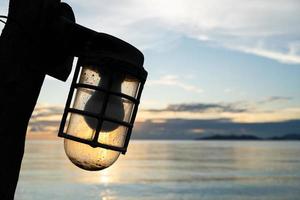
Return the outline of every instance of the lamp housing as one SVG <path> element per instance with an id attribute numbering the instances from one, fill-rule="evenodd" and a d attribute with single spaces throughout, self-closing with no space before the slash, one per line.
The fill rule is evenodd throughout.
<path id="1" fill-rule="evenodd" d="M 66 104 L 59 131 L 58 136 L 65 138 L 64 143 L 65 150 L 67 155 L 72 162 L 79 167 L 88 170 L 100 170 L 109 166 L 114 163 L 121 153 L 126 153 L 138 108 L 143 88 L 147 77 L 147 73 L 143 66 L 144 57 L 142 53 L 134 47 L 127 43 L 115 37 L 103 33 L 99 33 L 81 26 L 70 21 L 66 21 L 70 36 L 69 40 L 74 42 L 72 50 L 78 56 L 78 60 Z"/>

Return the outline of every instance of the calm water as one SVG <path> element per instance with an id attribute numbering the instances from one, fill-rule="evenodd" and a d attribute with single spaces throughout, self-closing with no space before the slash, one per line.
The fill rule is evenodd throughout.
<path id="1" fill-rule="evenodd" d="M 288 199 L 293 200 L 300 199 L 300 142 L 245 142 L 199 141 L 131 141 L 128 153 L 124 156 L 120 156 L 119 160 L 111 167 L 99 172 L 86 172 L 72 165 L 66 157 L 64 153 L 62 141 L 28 141 L 19 184 L 16 195 L 16 200 L 41 200 L 45 199 L 58 200 L 87 200 L 91 199 L 106 200 L 200 200 L 233 200 L 274 199 L 283 200 Z"/>

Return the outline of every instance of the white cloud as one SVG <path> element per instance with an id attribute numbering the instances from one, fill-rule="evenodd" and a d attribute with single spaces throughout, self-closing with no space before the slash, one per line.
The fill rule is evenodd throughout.
<path id="1" fill-rule="evenodd" d="M 300 12 L 300 1 L 298 0 L 226 0 L 170 0 L 116 0 L 112 1 L 104 0 L 90 0 L 87 2 L 79 0 L 66 0 L 74 9 L 78 22 L 94 29 L 112 34 L 125 40 L 143 49 L 153 49 L 158 50 L 172 47 L 180 37 L 190 37 L 214 46 L 231 49 L 264 57 L 285 63 L 296 64 L 300 64 L 300 28 L 299 24 Z M 8 6 L 8 0 L 0 3 L 0 14 L 7 14 Z"/>
<path id="2" fill-rule="evenodd" d="M 160 79 L 156 80 L 149 80 L 147 84 L 149 86 L 156 86 L 154 85 L 163 86 L 171 86 L 178 87 L 182 89 L 190 92 L 201 93 L 203 92 L 203 90 L 197 86 L 185 83 L 184 83 L 182 78 L 176 75 L 164 75 L 166 76 L 162 76 Z"/>
<path id="3" fill-rule="evenodd" d="M 254 48 L 244 46 L 236 47 L 232 46 L 234 47 L 230 47 L 230 48 L 242 51 L 243 52 L 252 54 L 268 58 L 276 60 L 283 63 L 298 64 L 300 63 L 300 56 L 294 53 L 290 52 L 282 53 L 284 52 L 278 52 L 261 48 L 253 47 Z"/>
<path id="4" fill-rule="evenodd" d="M 2 15 L 7 16 L 8 8 L 8 1 L 1 1 L 0 4 L 0 15 Z M 3 27 L 4 29 L 4 25 L 1 21 L 0 24 L 0 34 L 1 34 Z M 6 19 L 0 18 L 4 21 L 6 21 Z"/>
<path id="5" fill-rule="evenodd" d="M 133 0 L 119 1 L 121 0 L 109 1 L 105 0 L 101 1 L 95 0 L 91 0 L 87 3 L 79 0 L 69 0 L 68 2 L 74 6 L 79 23 L 89 26 L 95 29 L 113 34 L 126 40 L 141 48 L 153 48 L 157 49 L 167 47 L 180 37 L 189 37 L 216 46 L 234 49 L 240 51 L 273 59 L 282 62 L 294 64 L 300 64 L 299 42 L 300 40 L 300 28 L 299 24 L 300 12 L 300 1 L 296 0 L 276 0 L 272 1 L 266 0 L 221 0 L 149 0 L 145 1 Z"/>

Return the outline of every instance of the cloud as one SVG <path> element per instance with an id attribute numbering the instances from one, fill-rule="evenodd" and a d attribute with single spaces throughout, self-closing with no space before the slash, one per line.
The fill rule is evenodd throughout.
<path id="1" fill-rule="evenodd" d="M 57 106 L 44 104 L 41 104 L 37 105 L 31 117 L 31 119 L 39 118 L 47 116 L 47 117 L 52 116 L 61 115 L 63 112 L 63 107 L 61 106 Z"/>
<path id="2" fill-rule="evenodd" d="M 7 15 L 8 11 L 9 1 L 1 1 L 0 4 L 0 15 Z"/>
<path id="3" fill-rule="evenodd" d="M 274 107 L 267 110 L 260 106 L 262 104 L 261 102 L 234 102 L 232 103 L 192 103 L 178 104 L 170 105 L 164 108 L 160 109 L 148 109 L 142 110 L 138 113 L 137 120 L 140 121 L 144 121 L 158 119 L 197 119 L 201 120 L 210 119 L 212 120 L 221 118 L 228 119 L 234 122 L 241 123 L 252 123 L 277 122 L 291 120 L 295 120 L 300 119 L 300 107 L 290 107 L 280 108 Z M 268 103 L 275 102 L 285 99 L 284 97 L 271 97 L 267 100 L 262 103 Z"/>
<path id="4" fill-rule="evenodd" d="M 155 49 L 168 47 L 181 37 L 186 37 L 193 38 L 214 46 L 227 48 L 268 58 L 281 62 L 293 64 L 300 64 L 300 29 L 298 20 L 300 17 L 300 1 L 296 0 L 278 0 L 274 1 L 264 0 L 225 0 L 221 1 L 215 0 L 151 0 L 147 1 L 133 0 L 120 1 L 94 0 L 90 0 L 88 4 L 79 0 L 69 0 L 70 4 L 74 6 L 79 22 L 98 30 L 110 33 L 125 39 L 136 45 L 140 48 L 148 48 Z"/>
<path id="5" fill-rule="evenodd" d="M 66 0 L 74 9 L 78 22 L 84 25 L 99 31 L 109 33 L 128 41 L 140 48 L 145 49 L 159 50 L 176 46 L 175 44 L 183 37 L 192 38 L 218 48 L 226 48 L 271 59 L 279 62 L 291 64 L 300 64 L 300 28 L 298 19 L 300 18 L 300 1 L 296 0 L 277 0 L 273 1 L 265 0 L 225 0 L 221 1 L 215 0 L 149 0 L 145 1 L 135 0 L 117 0 L 113 1 L 103 0 L 91 0 L 87 3 L 81 0 Z M 2 1 L 0 4 L 0 12 L 7 15 L 8 1 Z"/>
<path id="6" fill-rule="evenodd" d="M 181 80 L 184 80 L 180 77 L 176 75 L 164 75 L 166 76 L 162 76 L 160 79 L 156 80 L 149 80 L 147 83 L 148 86 L 171 86 L 178 87 L 182 89 L 190 92 L 201 93 L 204 91 L 200 88 L 194 85 L 189 84 L 185 83 Z"/>
<path id="7" fill-rule="evenodd" d="M 185 104 L 171 105 L 161 110 L 140 110 L 135 125 L 133 137 L 141 139 L 193 139 L 197 138 L 201 135 L 218 134 L 248 134 L 260 136 L 276 136 L 284 134 L 296 133 L 300 133 L 300 108 L 289 108 L 273 111 L 248 110 L 242 107 L 241 103 L 223 104 L 202 104 Z M 48 105 L 37 105 L 30 121 L 28 128 L 29 132 L 48 133 L 57 134 L 63 110 L 63 107 Z"/>
<path id="8" fill-rule="evenodd" d="M 156 121 L 148 120 L 144 122 L 138 122 L 135 127 L 133 132 L 132 137 L 136 139 L 196 139 L 204 136 L 215 135 L 252 135 L 260 137 L 269 137 L 285 135 L 290 134 L 300 134 L 300 120 L 294 120 L 278 122 L 249 123 L 234 122 L 228 119 L 224 118 L 218 118 L 216 119 L 171 119 L 167 120 L 163 123 L 157 123 Z"/>
<path id="9" fill-rule="evenodd" d="M 235 105 L 233 104 L 219 104 L 199 103 L 193 103 L 191 104 L 173 104 L 169 105 L 164 109 L 150 109 L 147 111 L 158 112 L 167 112 L 165 111 L 174 112 L 193 112 L 193 113 L 197 112 L 201 113 L 206 112 L 223 112 L 238 113 L 245 112 L 248 110 L 244 108 L 239 108 Z"/>
<path id="10" fill-rule="evenodd" d="M 231 48 L 237 50 L 239 50 L 243 52 L 252 54 L 280 61 L 280 62 L 289 64 L 299 64 L 300 62 L 300 56 L 296 54 L 291 52 L 292 51 L 286 52 L 278 52 L 271 50 L 266 49 L 257 47 L 251 47 L 239 46 L 241 47 L 236 46 L 232 46 L 228 48 Z"/>
<path id="11" fill-rule="evenodd" d="M 271 103 L 276 102 L 289 101 L 293 99 L 292 97 L 278 96 L 271 96 L 269 97 L 264 100 L 258 102 L 258 104 Z"/>
<path id="12" fill-rule="evenodd" d="M 0 15 L 2 15 L 7 16 L 8 10 L 8 1 L 1 1 L 0 4 Z M 3 27 L 4 29 L 4 25 L 1 21 L 0 24 L 0 35 L 2 32 Z M 6 19 L 0 18 L 1 20 L 6 21 Z"/>
<path id="13" fill-rule="evenodd" d="M 57 132 L 62 116 L 63 112 L 63 108 L 62 106 L 58 106 L 45 104 L 38 104 L 35 108 L 31 117 L 29 124 L 28 130 L 31 132 Z"/>

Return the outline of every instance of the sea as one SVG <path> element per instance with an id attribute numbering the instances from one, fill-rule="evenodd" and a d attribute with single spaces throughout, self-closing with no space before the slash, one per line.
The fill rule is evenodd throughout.
<path id="1" fill-rule="evenodd" d="M 300 142 L 292 141 L 160 141 L 138 140 L 131 141 L 126 155 L 121 155 L 117 161 L 110 167 L 101 171 L 93 172 L 82 170 L 71 163 L 65 155 L 62 140 L 28 140 L 24 157 L 19 181 L 15 197 L 16 200 L 259 200 L 300 200 Z"/>

